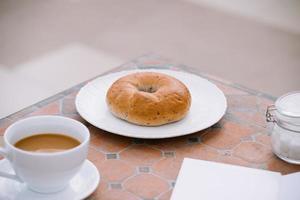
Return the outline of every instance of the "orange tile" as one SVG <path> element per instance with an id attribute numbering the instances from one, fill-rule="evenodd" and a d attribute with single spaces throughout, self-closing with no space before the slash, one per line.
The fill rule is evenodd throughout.
<path id="1" fill-rule="evenodd" d="M 234 109 L 253 110 L 257 110 L 258 108 L 258 98 L 256 96 L 252 95 L 237 95 L 235 96 L 229 96 L 227 100 L 228 100 L 228 108 L 230 109 Z"/>
<path id="2" fill-rule="evenodd" d="M 235 122 L 227 121 L 224 123 L 222 128 L 225 129 L 226 132 L 233 135 L 239 135 L 241 137 L 245 137 L 251 135 L 254 131 L 251 127 L 241 124 Z"/>
<path id="3" fill-rule="evenodd" d="M 202 139 L 203 143 L 218 149 L 230 149 L 234 147 L 240 143 L 240 139 L 241 137 L 245 137 L 251 135 L 254 131 L 247 126 L 241 125 L 234 122 L 226 121 L 222 126 L 221 128 L 214 128 L 212 129 L 202 136 Z"/>
<path id="4" fill-rule="evenodd" d="M 5 128 L 12 124 L 14 121 L 9 119 L 4 118 L 0 120 L 0 128 Z"/>
<path id="5" fill-rule="evenodd" d="M 110 133 L 104 131 L 100 129 L 93 126 L 89 127 L 89 128 L 91 135 L 96 136 L 94 137 L 93 137 L 90 143 L 93 146 L 102 149 L 103 151 L 110 152 L 118 152 L 124 149 L 131 144 L 131 139 L 126 137 L 120 136 Z"/>
<path id="6" fill-rule="evenodd" d="M 187 138 L 199 137 L 200 138 L 207 133 L 211 131 L 212 127 L 210 127 L 201 131 L 199 131 L 195 133 L 188 135 Z M 222 124 L 222 118 L 218 123 L 217 123 L 213 125 L 218 126 Z"/>
<path id="7" fill-rule="evenodd" d="M 124 188 L 128 191 L 139 196 L 143 198 L 153 199 L 159 195 L 163 193 L 168 191 L 170 187 L 168 183 L 162 179 L 156 176 L 149 174 L 141 174 L 131 178 L 124 183 Z"/>
<path id="8" fill-rule="evenodd" d="M 232 114 L 237 118 L 242 121 L 250 124 L 254 124 L 259 126 L 266 127 L 267 125 L 266 118 L 265 120 L 265 115 L 264 113 L 256 112 L 258 111 L 252 112 L 247 112 L 231 111 Z"/>
<path id="9" fill-rule="evenodd" d="M 1 126 L 0 131 L 0 136 L 3 136 L 7 127 L 3 128 Z"/>
<path id="10" fill-rule="evenodd" d="M 98 200 L 139 200 L 139 198 L 130 193 L 126 191 L 120 190 L 110 190 L 104 193 L 105 194 L 97 195 L 96 198 Z"/>
<path id="11" fill-rule="evenodd" d="M 264 144 L 269 147 L 271 148 L 271 138 L 270 136 L 265 134 L 262 134 L 255 137 L 255 138 L 257 142 Z"/>
<path id="12" fill-rule="evenodd" d="M 267 165 L 267 169 L 270 170 L 280 172 L 283 174 L 287 174 L 295 172 L 299 172 L 300 170 L 300 165 L 290 164 L 278 158 L 277 156 L 273 155 L 271 159 L 268 161 Z"/>
<path id="13" fill-rule="evenodd" d="M 62 113 L 67 114 L 72 114 L 77 113 L 76 107 L 75 104 L 75 99 L 71 98 L 73 99 L 68 98 L 64 98 L 62 101 Z"/>
<path id="14" fill-rule="evenodd" d="M 56 102 L 53 102 L 41 108 L 40 108 L 33 112 L 29 114 L 29 116 L 44 115 L 55 115 L 60 113 L 60 102 L 58 101 L 54 101 Z"/>
<path id="15" fill-rule="evenodd" d="M 151 148 L 145 145 L 133 145 L 119 154 L 121 159 L 126 161 L 131 164 L 137 166 L 146 166 L 151 165 L 156 162 L 160 159 L 162 158 L 162 153 L 158 150 Z"/>
<path id="16" fill-rule="evenodd" d="M 188 145 L 182 148 L 181 149 L 180 151 L 176 151 L 176 158 L 182 161 L 185 157 L 198 159 L 205 160 L 215 160 L 217 159 L 219 155 L 218 151 L 205 145 L 200 143 L 201 144 L 196 144 Z"/>
<path id="17" fill-rule="evenodd" d="M 5 130 L 14 122 L 7 119 L 2 119 L 0 123 L 0 136 L 4 135 Z"/>
<path id="18" fill-rule="evenodd" d="M 222 155 L 218 158 L 218 162 L 229 164 L 243 166 L 250 167 L 251 165 L 251 163 L 244 160 L 243 159 L 228 155 Z"/>
<path id="19" fill-rule="evenodd" d="M 63 114 L 61 115 L 69 118 L 71 118 L 80 122 L 87 126 L 90 126 L 90 124 L 86 121 L 78 114 Z"/>
<path id="20" fill-rule="evenodd" d="M 108 191 L 108 184 L 102 180 L 100 180 L 100 183 L 96 190 L 97 191 L 95 191 L 85 200 L 97 200 L 95 199 L 99 200 L 104 198 L 101 197 Z"/>
<path id="21" fill-rule="evenodd" d="M 156 140 L 146 140 L 146 143 L 150 145 L 155 148 L 159 149 L 163 151 L 171 151 L 178 150 L 178 148 L 187 144 L 187 136 L 183 136 L 181 137 L 171 138 Z"/>
<path id="22" fill-rule="evenodd" d="M 96 165 L 99 170 L 99 168 L 100 164 L 105 161 L 105 155 L 102 153 L 90 147 L 88 153 L 88 159 Z"/>
<path id="23" fill-rule="evenodd" d="M 157 199 L 159 200 L 170 200 L 172 193 L 173 190 L 171 190 L 167 192 L 162 195 Z"/>
<path id="24" fill-rule="evenodd" d="M 272 100 L 265 98 L 262 97 L 258 99 L 258 106 L 260 111 L 265 113 L 268 106 L 273 105 L 274 105 L 275 101 L 274 103 L 274 100 Z"/>
<path id="25" fill-rule="evenodd" d="M 124 180 L 126 178 L 134 174 L 135 172 L 135 168 L 132 166 L 121 160 L 113 159 L 109 160 L 105 160 L 104 162 L 100 163 L 99 167 L 102 179 L 105 181 L 110 182 L 120 182 Z"/>
<path id="26" fill-rule="evenodd" d="M 231 149 L 235 146 L 240 143 L 240 136 L 236 134 L 229 134 L 226 129 L 212 129 L 212 130 L 203 136 L 202 139 L 203 143 L 218 149 Z"/>
<path id="27" fill-rule="evenodd" d="M 180 168 L 182 163 L 182 160 L 174 158 L 164 158 L 156 163 L 152 166 L 153 172 L 158 175 L 164 177 L 168 179 L 174 180 L 176 179 Z"/>
<path id="28" fill-rule="evenodd" d="M 272 152 L 270 148 L 269 148 L 264 145 L 253 142 L 242 142 L 241 144 L 234 149 L 234 154 L 235 156 L 245 160 L 246 161 L 254 163 L 261 163 L 265 162 L 272 156 Z"/>

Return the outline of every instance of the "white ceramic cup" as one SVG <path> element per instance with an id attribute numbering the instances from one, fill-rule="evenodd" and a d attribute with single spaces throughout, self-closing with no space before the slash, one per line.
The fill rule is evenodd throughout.
<path id="1" fill-rule="evenodd" d="M 42 193 L 50 193 L 57 192 L 64 189 L 75 174 L 79 171 L 87 156 L 90 136 L 89 131 L 85 125 L 75 120 L 66 117 L 45 115 L 43 116 L 39 116 L 31 117 L 18 121 L 7 128 L 4 134 L 4 148 L 0 148 L 0 154 L 4 156 L 11 164 L 16 174 L 8 174 L 0 171 L 0 176 L 16 180 L 17 181 L 24 182 L 31 190 Z M 82 143 L 78 146 L 62 152 L 49 153 L 31 152 L 22 150 L 15 147 L 14 144 L 22 138 L 43 133 L 56 133 L 74 137 Z"/>

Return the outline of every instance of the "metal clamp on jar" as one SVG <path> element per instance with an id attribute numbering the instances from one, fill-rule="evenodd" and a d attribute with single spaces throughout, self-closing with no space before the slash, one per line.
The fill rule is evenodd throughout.
<path id="1" fill-rule="evenodd" d="M 271 142 L 273 151 L 278 157 L 287 162 L 295 164 L 300 164 L 300 91 L 296 92 L 289 93 L 280 97 L 276 100 L 275 104 L 267 107 L 266 118 L 267 122 L 273 122 L 274 124 L 271 137 Z"/>

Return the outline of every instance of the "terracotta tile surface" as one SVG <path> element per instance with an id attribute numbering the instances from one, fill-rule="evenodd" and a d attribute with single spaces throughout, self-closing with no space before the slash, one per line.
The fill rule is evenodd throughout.
<path id="1" fill-rule="evenodd" d="M 242 166 L 250 167 L 252 163 L 250 162 L 248 162 L 240 158 L 229 155 L 221 155 L 218 160 L 218 162 L 230 164 Z"/>
<path id="2" fill-rule="evenodd" d="M 283 174 L 288 174 L 294 172 L 299 172 L 300 170 L 300 165 L 296 165 L 287 163 L 278 158 L 274 155 L 272 155 L 272 157 L 267 163 L 267 167 L 269 170 L 281 172 Z"/>
<path id="3" fill-rule="evenodd" d="M 234 95 L 232 96 L 228 96 L 228 105 L 229 109 L 242 110 L 256 110 L 257 108 L 258 103 L 257 102 L 257 97 L 253 95 Z"/>
<path id="4" fill-rule="evenodd" d="M 74 98 L 64 98 L 62 104 L 62 113 L 65 114 L 74 114 L 78 112 L 76 110 Z"/>
<path id="5" fill-rule="evenodd" d="M 266 127 L 265 115 L 257 111 L 250 111 L 244 112 L 238 111 L 234 111 L 232 112 L 231 112 L 236 118 L 245 122 L 247 122 L 251 124 L 255 124 L 259 125 L 263 127 Z"/>
<path id="6" fill-rule="evenodd" d="M 58 101 L 56 101 L 47 105 L 37 109 L 37 110 L 29 114 L 29 116 L 44 115 L 55 115 L 60 113 L 60 102 Z"/>
<path id="7" fill-rule="evenodd" d="M 272 155 L 271 148 L 265 147 L 264 145 L 253 142 L 244 142 L 234 149 L 234 155 L 245 160 L 246 161 L 254 163 L 262 163 L 267 161 Z"/>
<path id="8" fill-rule="evenodd" d="M 135 173 L 135 168 L 132 166 L 121 160 L 115 159 L 109 159 L 111 160 L 106 160 L 99 165 L 100 166 L 99 169 L 101 173 L 103 180 L 107 182 L 121 182 L 126 178 L 127 178 Z"/>
<path id="9" fill-rule="evenodd" d="M 204 160 L 215 160 L 218 158 L 219 154 L 217 150 L 213 148 L 211 148 L 203 144 L 193 144 L 191 145 L 187 145 L 181 148 L 180 151 L 176 152 L 176 157 L 179 159 L 183 160 L 183 158 L 187 157 L 192 158 Z"/>
<path id="10" fill-rule="evenodd" d="M 265 113 L 267 106 L 274 105 L 275 102 L 272 100 L 265 98 L 258 98 L 258 108 L 260 112 Z"/>
<path id="11" fill-rule="evenodd" d="M 7 127 L 3 128 L 0 128 L 0 136 L 3 136 L 5 131 Z"/>
<path id="12" fill-rule="evenodd" d="M 71 118 L 76 120 L 82 123 L 87 126 L 89 126 L 91 125 L 80 116 L 81 115 L 75 114 L 61 114 L 61 116 L 63 116 Z"/>
<path id="13" fill-rule="evenodd" d="M 154 173 L 170 180 L 176 180 L 178 173 L 182 163 L 182 160 L 174 158 L 163 158 L 163 159 L 159 161 L 152 166 L 153 172 Z"/>
<path id="14" fill-rule="evenodd" d="M 6 128 L 12 123 L 27 116 L 49 114 L 66 116 L 82 122 L 90 129 L 91 137 L 88 159 L 95 164 L 102 176 L 100 184 L 97 189 L 87 200 L 144 200 L 148 199 L 163 200 L 170 199 L 172 189 L 184 157 L 194 158 L 250 167 L 261 167 L 286 174 L 300 171 L 300 166 L 289 164 L 279 159 L 272 154 L 269 134 L 272 126 L 265 123 L 264 116 L 266 107 L 274 103 L 273 99 L 267 99 L 268 95 L 253 91 L 234 84 L 229 81 L 225 81 L 220 78 L 204 74 L 209 80 L 216 84 L 225 93 L 228 103 L 228 109 L 223 119 L 208 129 L 185 136 L 167 139 L 152 140 L 128 138 L 112 134 L 97 128 L 91 125 L 77 114 L 74 104 L 76 95 L 83 84 L 81 84 L 12 115 L 0 120 L 0 135 L 2 135 Z M 116 70 L 125 69 L 144 68 L 150 66 L 168 68 L 175 70 L 185 70 L 190 71 L 188 67 L 181 65 L 173 65 L 166 60 L 162 60 L 156 56 L 144 56 L 125 64 Z"/>
<path id="15" fill-rule="evenodd" d="M 186 144 L 187 137 L 186 137 L 182 136 L 184 137 L 174 138 L 170 138 L 158 140 L 148 140 L 145 142 L 153 147 L 163 151 L 170 151 L 175 150 Z"/>
<path id="16" fill-rule="evenodd" d="M 101 152 L 98 151 L 93 148 L 90 147 L 89 150 L 88 155 L 88 159 L 94 163 L 99 169 L 100 164 L 105 161 L 105 155 Z"/>
<path id="17" fill-rule="evenodd" d="M 256 141 L 269 147 L 271 147 L 271 138 L 270 136 L 265 134 L 263 134 L 255 136 Z"/>
<path id="18" fill-rule="evenodd" d="M 228 121 L 223 124 L 221 128 L 214 128 L 212 129 L 202 137 L 203 143 L 204 143 L 215 148 L 224 149 L 230 149 L 234 147 L 238 144 L 240 143 L 240 138 L 243 137 L 249 136 L 253 131 L 249 128 L 245 126 L 230 122 L 229 123 Z"/>
<path id="19" fill-rule="evenodd" d="M 2 136 L 7 128 L 9 126 L 14 122 L 8 119 L 3 119 L 1 120 L 0 121 L 0 136 Z"/>
<path id="20" fill-rule="evenodd" d="M 158 177 L 150 174 L 140 174 L 127 180 L 124 184 L 125 189 L 145 199 L 153 199 L 164 192 L 168 190 L 170 186 L 169 185 L 166 181 L 161 178 Z"/>
<path id="21" fill-rule="evenodd" d="M 108 152 L 118 152 L 124 149 L 129 146 L 132 142 L 133 141 L 129 138 L 124 137 L 112 134 L 109 133 L 101 130 L 93 126 L 92 126 L 88 128 L 90 129 L 91 134 L 95 136 L 91 142 L 91 145 Z"/>
<path id="22" fill-rule="evenodd" d="M 109 191 L 109 186 L 106 182 L 102 181 L 100 181 L 100 183 L 97 188 L 96 191 L 95 191 L 85 200 L 96 200 L 96 199 L 98 200 L 103 197 L 104 194 Z"/>
<path id="23" fill-rule="evenodd" d="M 145 166 L 151 165 L 159 160 L 162 156 L 162 152 L 160 151 L 144 145 L 134 145 L 120 153 L 120 157 L 123 161 L 124 160 L 133 165 L 139 166 L 144 165 Z"/>
<path id="24" fill-rule="evenodd" d="M 96 199 L 99 200 L 120 200 L 124 199 L 129 200 L 137 200 L 141 199 L 128 192 L 123 190 L 110 190 L 100 195 L 96 196 Z"/>
<path id="25" fill-rule="evenodd" d="M 171 190 L 167 192 L 162 195 L 157 199 L 159 200 L 170 200 L 172 192 L 172 190 Z"/>

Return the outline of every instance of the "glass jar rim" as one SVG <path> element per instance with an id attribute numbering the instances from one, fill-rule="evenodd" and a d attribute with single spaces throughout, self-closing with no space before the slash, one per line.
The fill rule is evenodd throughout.
<path id="1" fill-rule="evenodd" d="M 300 99 L 300 91 L 293 91 L 295 92 L 290 92 L 281 96 L 277 99 L 275 103 L 275 107 L 277 111 L 280 115 L 282 115 L 286 117 L 293 118 L 300 118 L 300 100 L 299 102 L 296 106 L 299 104 L 299 111 L 295 113 L 290 109 L 292 108 L 283 108 L 288 106 L 286 106 L 286 105 L 295 103 L 298 99 L 297 98 L 299 98 Z M 295 96 L 296 94 L 296 98 L 292 99 L 291 98 L 293 96 Z M 295 102 L 291 102 L 292 101 L 290 100 L 294 101 Z M 287 99 L 288 98 L 289 98 L 291 99 Z M 289 102 L 287 101 L 291 101 Z M 283 104 L 287 104 L 285 105 Z"/>

